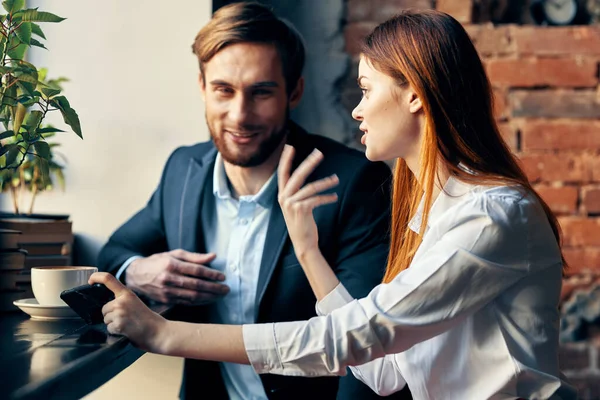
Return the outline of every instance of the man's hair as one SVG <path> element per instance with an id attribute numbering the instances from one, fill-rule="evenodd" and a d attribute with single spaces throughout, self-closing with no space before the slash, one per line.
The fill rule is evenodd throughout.
<path id="1" fill-rule="evenodd" d="M 201 75 L 204 79 L 204 65 L 221 50 L 227 46 L 238 43 L 258 43 L 271 44 L 275 46 L 280 56 L 287 92 L 290 93 L 295 87 L 301 75 L 304 64 L 305 54 L 304 44 L 300 35 L 290 24 L 279 18 L 267 7 L 258 3 L 250 2 L 240 2 L 225 6 L 216 11 L 208 24 L 203 27 L 197 35 L 192 46 L 193 53 L 198 57 Z"/>

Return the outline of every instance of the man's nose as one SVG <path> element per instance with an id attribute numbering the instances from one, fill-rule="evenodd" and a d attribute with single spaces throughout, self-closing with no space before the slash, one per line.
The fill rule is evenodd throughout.
<path id="1" fill-rule="evenodd" d="M 242 125 L 247 119 L 251 111 L 251 101 L 244 96 L 237 96 L 231 103 L 229 111 L 229 116 L 232 122 Z"/>

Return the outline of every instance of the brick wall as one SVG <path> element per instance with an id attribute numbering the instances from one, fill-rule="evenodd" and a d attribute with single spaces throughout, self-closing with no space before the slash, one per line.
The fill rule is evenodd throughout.
<path id="1" fill-rule="evenodd" d="M 563 296 L 564 300 L 600 279 L 600 92 L 599 77 L 600 47 L 600 26 L 555 27 L 479 24 L 472 24 L 473 5 L 471 0 L 352 0 L 347 0 L 347 23 L 345 27 L 346 49 L 354 61 L 346 80 L 342 86 L 342 101 L 349 111 L 359 102 L 360 92 L 356 86 L 359 40 L 375 26 L 404 8 L 436 8 L 451 14 L 464 25 L 473 40 L 483 60 L 494 89 L 497 118 L 503 135 L 519 158 L 532 183 L 558 216 L 563 230 L 565 255 L 571 267 L 565 281 Z M 561 352 L 561 366 L 579 388 L 582 398 L 600 398 L 600 335 L 596 329 L 597 339 L 563 345 Z"/>

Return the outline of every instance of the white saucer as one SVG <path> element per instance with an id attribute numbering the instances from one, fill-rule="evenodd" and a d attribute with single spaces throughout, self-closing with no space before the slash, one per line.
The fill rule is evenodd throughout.
<path id="1" fill-rule="evenodd" d="M 68 306 L 44 306 L 39 304 L 35 298 L 29 298 L 27 299 L 17 300 L 13 302 L 13 304 L 29 315 L 32 319 L 39 320 L 49 320 L 72 319 L 76 319 L 81 318 Z"/>

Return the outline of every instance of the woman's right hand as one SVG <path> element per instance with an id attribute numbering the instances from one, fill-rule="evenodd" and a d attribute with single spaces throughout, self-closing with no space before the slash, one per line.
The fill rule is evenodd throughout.
<path id="1" fill-rule="evenodd" d="M 279 190 L 278 199 L 297 258 L 300 261 L 312 252 L 319 251 L 318 244 L 318 232 L 312 211 L 319 206 L 336 202 L 338 197 L 336 193 L 326 194 L 319 194 L 338 185 L 339 181 L 336 174 L 304 185 L 307 178 L 316 168 L 323 159 L 323 154 L 316 149 L 291 173 L 295 150 L 291 145 L 285 145 L 278 168 L 278 184 Z"/>

